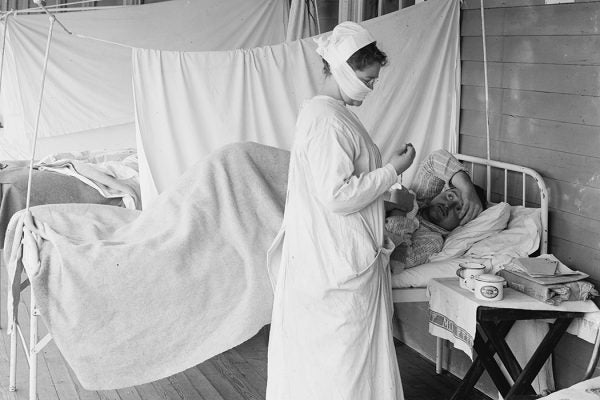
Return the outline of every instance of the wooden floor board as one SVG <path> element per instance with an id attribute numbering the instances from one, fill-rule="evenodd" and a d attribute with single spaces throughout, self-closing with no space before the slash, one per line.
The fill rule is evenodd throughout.
<path id="1" fill-rule="evenodd" d="M 139 385 L 135 387 L 136 390 L 141 398 L 145 400 L 162 400 L 163 398 L 152 383 L 146 383 L 148 384 Z"/>
<path id="2" fill-rule="evenodd" d="M 40 354 L 38 358 L 39 367 L 44 369 L 44 373 L 48 373 L 59 399 L 79 399 L 79 397 L 73 381 L 68 371 L 68 367 L 56 346 L 46 346 Z"/>
<path id="3" fill-rule="evenodd" d="M 171 383 L 171 384 L 176 391 L 180 398 L 186 400 L 199 399 L 199 394 L 193 386 L 186 377 L 184 373 L 179 373 L 166 379 Z"/>
<path id="4" fill-rule="evenodd" d="M 268 343 L 267 326 L 255 336 L 247 341 L 242 345 L 234 349 L 240 356 L 244 358 L 249 365 L 266 381 L 267 377 L 267 345 Z"/>
<path id="5" fill-rule="evenodd" d="M 248 388 L 251 388 L 255 396 L 258 398 L 264 399 L 265 395 L 266 379 L 257 372 L 252 365 L 247 362 L 236 349 L 232 349 L 222 354 L 223 358 L 229 361 L 240 373 L 239 379 L 248 382 Z"/>
<path id="6" fill-rule="evenodd" d="M 100 397 L 98 393 L 99 392 L 87 390 L 82 387 L 79 381 L 76 377 L 75 374 L 70 367 L 67 368 L 68 372 L 71 379 L 73 383 L 78 396 L 79 400 L 100 400 Z"/>
<path id="7" fill-rule="evenodd" d="M 196 367 L 184 371 L 184 373 L 190 382 L 202 396 L 205 400 L 224 400 L 220 393 L 216 389 L 201 371 Z"/>
<path id="8" fill-rule="evenodd" d="M 130 388 L 119 389 L 118 388 L 117 393 L 122 400 L 142 400 L 142 398 L 139 394 L 135 387 L 128 387 Z"/>
<path id="9" fill-rule="evenodd" d="M 212 359 L 196 366 L 206 377 L 225 400 L 245 400 L 243 396 L 239 392 L 236 387 L 233 386 L 231 382 L 215 364 Z"/>
<path id="10" fill-rule="evenodd" d="M 153 386 L 156 388 L 160 395 L 164 399 L 177 400 L 182 398 L 177 390 L 173 386 L 171 382 L 168 378 L 164 378 L 157 381 L 153 382 Z"/>
<path id="11" fill-rule="evenodd" d="M 234 348 L 222 354 L 220 358 L 224 364 L 222 365 L 231 367 L 231 374 L 233 378 L 229 378 L 232 382 L 234 378 L 238 381 L 237 386 L 243 391 L 242 394 L 244 398 L 253 399 L 264 399 L 267 380 L 260 375 L 256 371 Z M 248 383 L 246 385 L 242 385 L 244 381 Z"/>

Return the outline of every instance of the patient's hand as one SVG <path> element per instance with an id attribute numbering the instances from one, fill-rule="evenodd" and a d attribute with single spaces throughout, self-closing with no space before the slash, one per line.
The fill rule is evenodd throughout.
<path id="1" fill-rule="evenodd" d="M 474 189 L 472 191 L 468 190 L 461 193 L 463 203 L 459 215 L 460 221 L 460 225 L 463 225 L 477 217 L 481 213 L 483 209 L 481 202 Z"/>
<path id="2" fill-rule="evenodd" d="M 450 183 L 455 187 L 459 189 L 461 194 L 462 204 L 461 209 L 458 215 L 460 219 L 460 225 L 463 225 L 475 218 L 482 212 L 483 208 L 482 204 L 478 196 L 475 188 L 468 174 L 463 171 L 459 171 L 451 178 Z"/>

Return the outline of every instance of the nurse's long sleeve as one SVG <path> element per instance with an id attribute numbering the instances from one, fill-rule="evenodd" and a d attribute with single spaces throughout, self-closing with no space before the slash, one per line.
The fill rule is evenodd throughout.
<path id="1" fill-rule="evenodd" d="M 397 181 L 397 174 L 391 163 L 367 173 L 355 175 L 354 160 L 359 157 L 361 151 L 368 152 L 367 148 L 362 148 L 356 139 L 342 130 L 332 127 L 326 131 L 313 136 L 307 141 L 306 155 L 318 199 L 326 208 L 335 213 L 344 214 L 349 214 L 360 211 L 378 198 Z"/>

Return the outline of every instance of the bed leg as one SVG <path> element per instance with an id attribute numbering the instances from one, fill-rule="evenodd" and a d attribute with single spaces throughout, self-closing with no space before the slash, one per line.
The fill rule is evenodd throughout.
<path id="1" fill-rule="evenodd" d="M 439 337 L 436 337 L 436 374 L 442 374 L 444 365 L 443 364 L 445 359 L 444 354 L 444 344 L 445 340 Z"/>
<path id="2" fill-rule="evenodd" d="M 30 325 L 29 358 L 29 400 L 37 400 L 37 359 L 38 327 L 38 312 L 32 287 L 31 292 L 30 319 Z"/>
<path id="3" fill-rule="evenodd" d="M 16 391 L 16 372 L 17 350 L 17 328 L 18 330 L 16 319 L 13 322 L 13 329 L 10 335 L 10 349 L 9 384 L 9 391 L 13 392 Z"/>

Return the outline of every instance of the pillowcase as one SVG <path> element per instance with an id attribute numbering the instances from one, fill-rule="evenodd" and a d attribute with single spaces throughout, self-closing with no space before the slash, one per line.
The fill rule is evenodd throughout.
<path id="1" fill-rule="evenodd" d="M 446 239 L 442 249 L 439 253 L 432 255 L 429 260 L 431 262 L 438 261 L 453 257 L 464 255 L 473 244 L 494 234 L 506 228 L 510 215 L 511 206 L 507 203 L 503 202 L 495 205 L 485 210 L 476 218 L 464 225 L 456 228 L 451 232 Z"/>
<path id="2" fill-rule="evenodd" d="M 474 244 L 467 252 L 467 254 L 483 257 L 499 254 L 504 254 L 513 257 L 525 257 L 536 251 L 539 247 L 542 226 L 541 221 L 541 209 L 537 208 L 529 208 L 522 206 L 512 206 L 510 212 L 510 218 L 506 229 Z"/>

